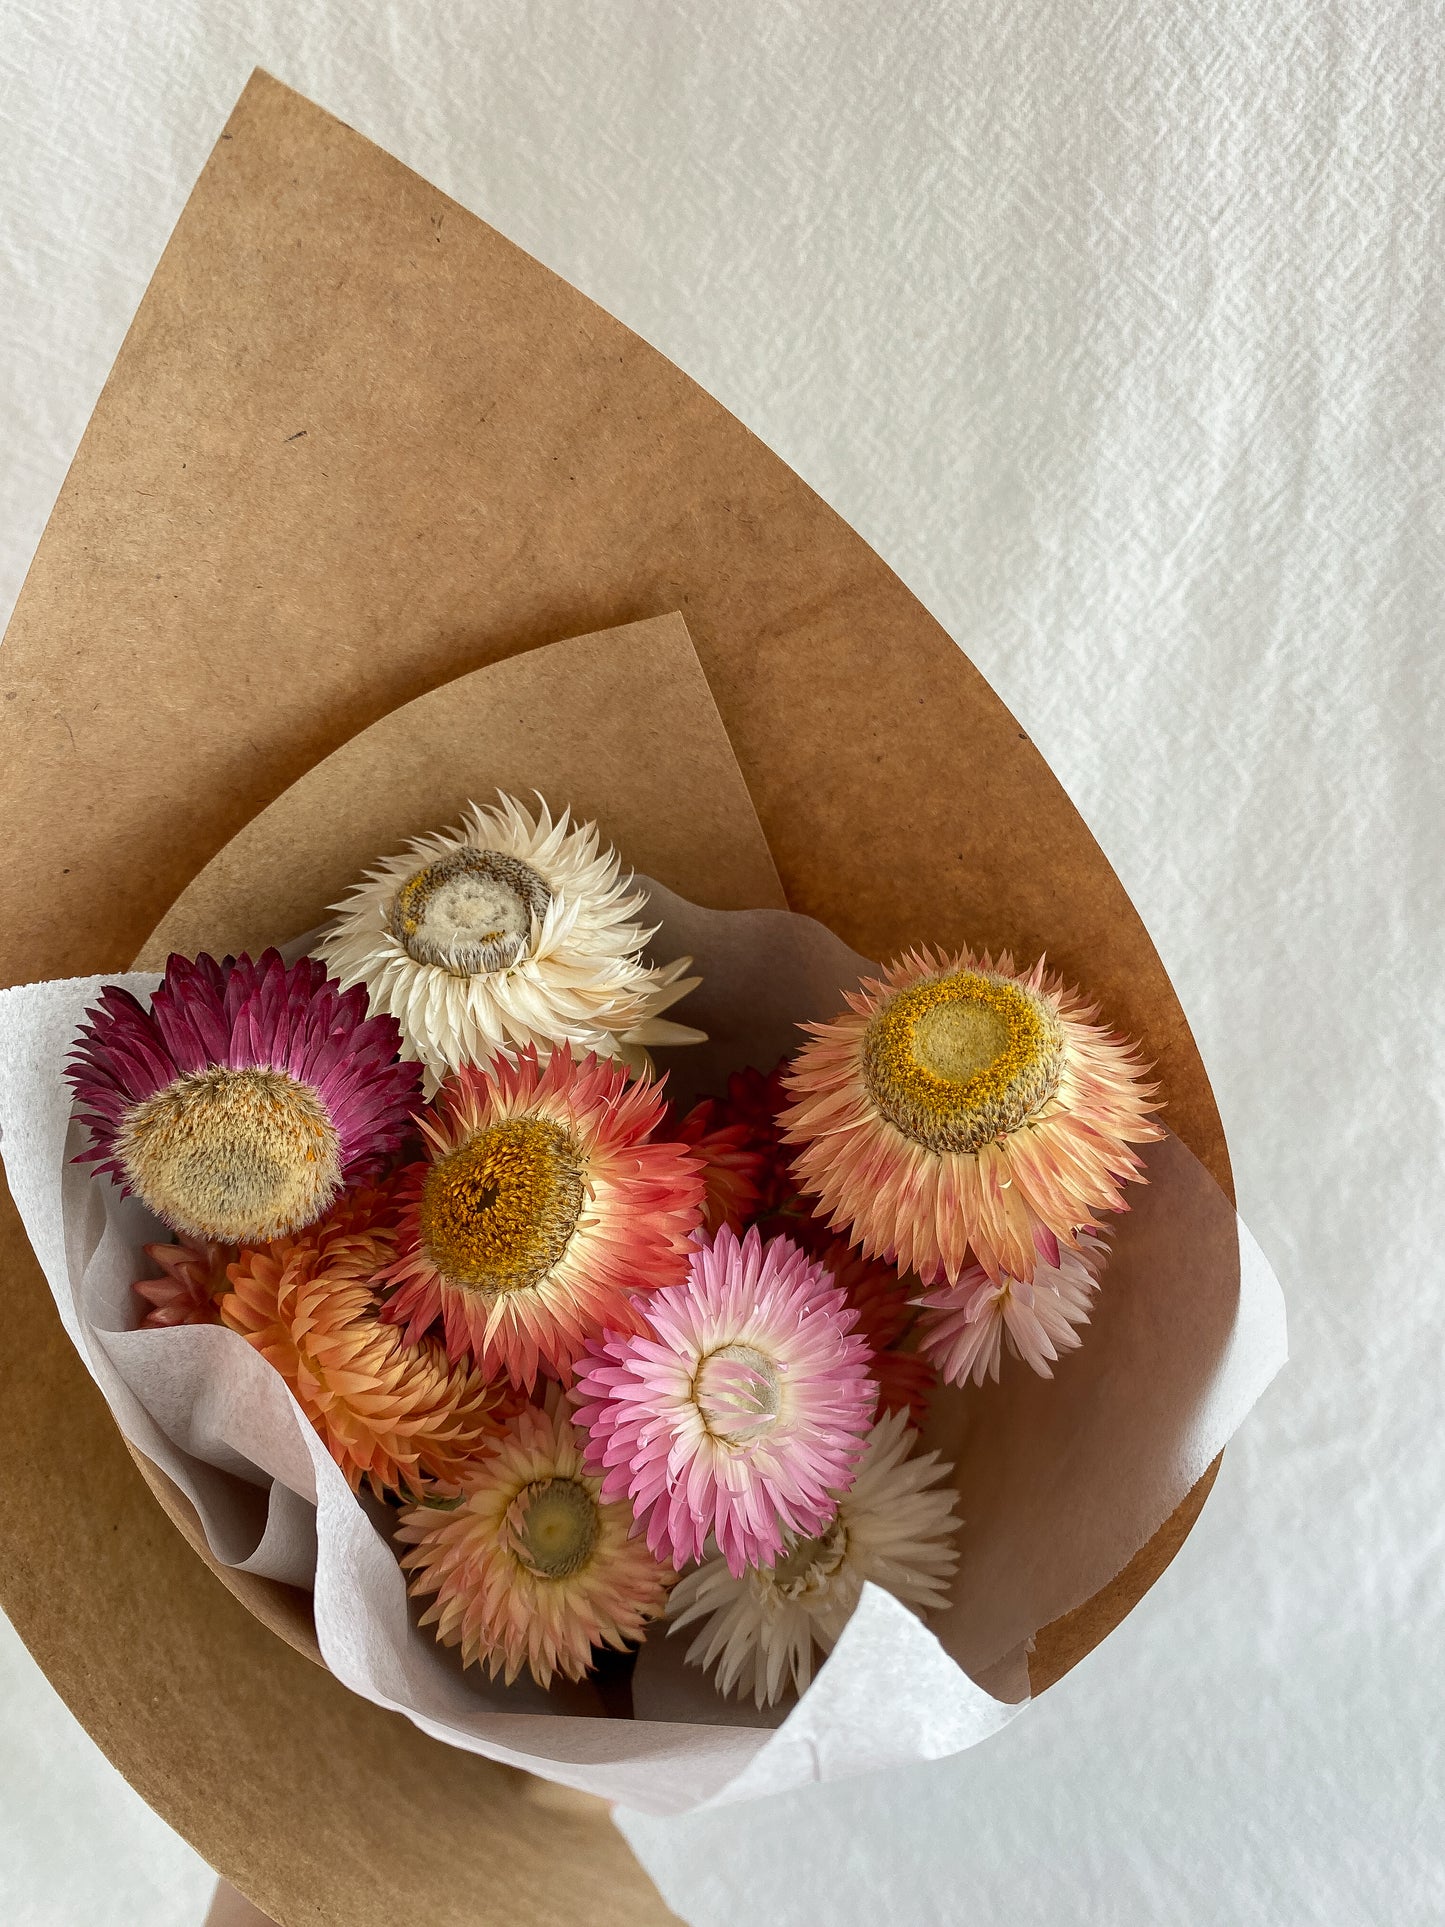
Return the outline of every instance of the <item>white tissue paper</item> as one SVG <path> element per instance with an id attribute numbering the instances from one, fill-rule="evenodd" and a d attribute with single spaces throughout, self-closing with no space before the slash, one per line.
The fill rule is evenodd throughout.
<path id="1" fill-rule="evenodd" d="M 633 1720 L 578 1714 L 564 1692 L 489 1683 L 416 1628 L 379 1505 L 357 1498 L 279 1376 L 239 1335 L 217 1326 L 142 1330 L 132 1283 L 151 1269 L 140 1247 L 167 1234 L 143 1208 L 71 1161 L 83 1143 L 62 1071 L 75 1032 L 105 981 L 119 981 L 145 999 L 157 978 L 77 979 L 0 991 L 0 1144 L 12 1193 L 68 1331 L 128 1440 L 172 1478 L 195 1506 L 214 1556 L 225 1565 L 314 1590 L 316 1634 L 325 1663 L 349 1687 L 446 1742 L 650 1813 L 682 1812 L 962 1751 L 997 1731 L 1028 1699 L 1027 1653 L 1036 1630 L 1093 1595 L 1147 1542 L 1221 1450 L 1287 1356 L 1282 1294 L 1262 1255 L 1203 1166 L 1172 1136 L 1147 1148 L 1148 1185 L 1132 1188 L 1082 1346 L 1045 1382 L 1016 1360 L 984 1388 L 939 1389 L 924 1442 L 953 1461 L 963 1524 L 951 1606 L 926 1625 L 885 1591 L 869 1584 L 837 1647 L 802 1700 L 763 1712 L 719 1697 L 707 1676 L 682 1661 L 689 1637 L 653 1632 L 636 1662 Z M 780 911 L 708 912 L 650 884 L 658 956 L 692 955 L 704 979 L 681 1014 L 710 1034 L 706 1045 L 666 1054 L 675 1097 L 721 1090 L 730 1069 L 770 1066 L 797 1043 L 796 1022 L 831 1017 L 869 965 L 816 922 Z"/>

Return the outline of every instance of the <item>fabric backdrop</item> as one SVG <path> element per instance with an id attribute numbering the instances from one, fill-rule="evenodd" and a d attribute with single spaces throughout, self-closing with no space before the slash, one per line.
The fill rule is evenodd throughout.
<path id="1" fill-rule="evenodd" d="M 1108 0 L 913 0 L 729 0 L 729 4 L 296 0 L 0 0 L 0 609 L 7 613 L 100 384 L 185 195 L 252 64 L 264 64 L 356 125 L 573 281 L 681 364 L 794 465 L 900 571 L 1012 706 L 1099 836 L 1155 937 L 1198 1035 L 1232 1142 L 1242 1209 L 1286 1284 L 1295 1358 L 1239 1440 L 1184 1554 L 1108 1644 L 1001 1736 L 964 1758 L 715 1816 L 628 1828 L 678 1911 L 699 1927 L 876 1923 L 1417 1923 L 1445 1918 L 1439 1735 L 1445 1728 L 1441 1377 L 1445 1308 L 1434 1247 L 1445 1042 L 1437 989 L 1442 900 L 1442 172 L 1442 7 L 1391 0 Z M 208 1877 L 85 1742 L 12 1639 L 0 1652 L 0 1914 L 19 1927 L 194 1922 Z"/>

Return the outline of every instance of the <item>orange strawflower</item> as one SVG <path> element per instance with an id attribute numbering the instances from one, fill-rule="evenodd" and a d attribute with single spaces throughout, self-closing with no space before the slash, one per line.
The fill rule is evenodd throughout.
<path id="1" fill-rule="evenodd" d="M 455 1493 L 469 1467 L 500 1429 L 502 1392 L 467 1364 L 453 1365 L 435 1339 L 410 1344 L 396 1327 L 382 1319 L 378 1274 L 394 1258 L 396 1233 L 386 1192 L 371 1189 L 346 1194 L 322 1222 L 269 1244 L 240 1252 L 231 1268 L 232 1288 L 220 1303 L 222 1321 L 247 1339 L 281 1374 L 355 1490 L 365 1483 L 377 1494 Z"/>

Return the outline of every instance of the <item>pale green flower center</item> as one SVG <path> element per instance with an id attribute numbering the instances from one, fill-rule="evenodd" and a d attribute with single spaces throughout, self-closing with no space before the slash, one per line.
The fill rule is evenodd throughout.
<path id="1" fill-rule="evenodd" d="M 793 1540 L 771 1569 L 761 1569 L 756 1576 L 762 1587 L 790 1601 L 806 1600 L 825 1591 L 846 1563 L 848 1552 L 848 1534 L 841 1518 L 835 1518 L 822 1535 Z"/>
<path id="2" fill-rule="evenodd" d="M 582 1482 L 561 1475 L 530 1483 L 519 1492 L 506 1514 L 505 1535 L 516 1559 L 539 1578 L 560 1579 L 573 1575 L 589 1562 L 601 1533 L 601 1515 L 596 1499 Z"/>
<path id="3" fill-rule="evenodd" d="M 880 1114 L 906 1136 L 936 1152 L 969 1153 L 1024 1126 L 1058 1090 L 1064 1062 L 1063 1030 L 1051 1000 L 1021 983 L 998 973 L 966 969 L 898 991 L 872 1018 L 863 1043 L 864 1080 Z"/>

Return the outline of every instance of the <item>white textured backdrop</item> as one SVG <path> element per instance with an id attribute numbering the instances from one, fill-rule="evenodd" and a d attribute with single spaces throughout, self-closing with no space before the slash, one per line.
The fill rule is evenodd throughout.
<path id="1" fill-rule="evenodd" d="M 1435 1922 L 1445 1917 L 1441 1808 L 1445 1614 L 1445 1304 L 1434 1250 L 1445 1062 L 1436 962 L 1442 922 L 1445 325 L 1445 9 L 1398 0 L 1006 1 L 880 7 L 875 0 L 735 0 L 714 4 L 160 0 L 0 1 L 0 610 L 7 613 L 106 370 L 187 191 L 251 65 L 264 64 L 365 131 L 591 294 L 686 368 L 782 454 L 874 544 L 948 627 L 1031 732 L 1100 838 L 1155 936 L 1200 1039 L 1231 1137 L 1242 1206 L 1290 1295 L 1294 1362 L 1247 1428 L 1181 1558 L 1119 1633 L 1026 1717 L 967 1758 L 723 1815 L 629 1828 L 678 1911 L 699 1927 L 1034 1922 L 1057 1926 Z M 0 1644 L 0 1914 L 18 1927 L 179 1927 L 198 1918 L 205 1874 L 83 1741 L 13 1639 Z"/>

